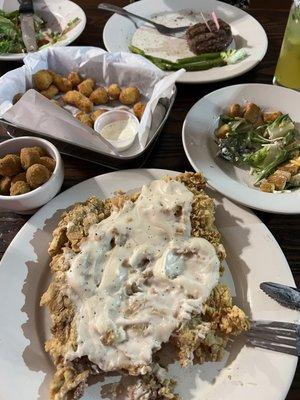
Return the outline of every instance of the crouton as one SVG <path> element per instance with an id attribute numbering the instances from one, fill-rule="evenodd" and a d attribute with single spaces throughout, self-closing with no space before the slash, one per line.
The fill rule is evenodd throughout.
<path id="1" fill-rule="evenodd" d="M 224 124 L 218 128 L 216 136 L 220 139 L 224 139 L 226 136 L 228 132 L 229 134 L 230 128 L 228 124 Z"/>
<path id="2" fill-rule="evenodd" d="M 283 190 L 285 187 L 286 183 L 290 181 L 291 177 L 291 173 L 286 171 L 280 170 L 276 170 L 273 174 L 269 176 L 267 180 L 268 180 L 269 183 L 273 183 L 275 185 L 275 189 L 279 190 Z"/>
<path id="3" fill-rule="evenodd" d="M 261 116 L 262 115 L 261 110 L 256 104 L 252 103 L 247 103 L 244 108 L 244 112 L 243 117 L 249 122 L 253 124 L 255 124 L 257 121 Z"/>

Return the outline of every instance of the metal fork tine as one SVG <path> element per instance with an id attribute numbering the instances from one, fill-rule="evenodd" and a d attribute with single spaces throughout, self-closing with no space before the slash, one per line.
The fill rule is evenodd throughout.
<path id="1" fill-rule="evenodd" d="M 246 331 L 246 336 L 249 337 L 261 340 L 265 340 L 269 342 L 280 344 L 285 344 L 291 346 L 296 346 L 297 344 L 297 339 L 295 338 L 287 338 L 279 337 L 276 335 L 271 335 L 261 332 L 259 334 L 256 332 L 252 332 L 251 330 L 247 332 Z"/>
<path id="2" fill-rule="evenodd" d="M 251 321 L 251 326 L 254 327 L 261 327 L 265 328 L 272 327 L 276 328 L 277 327 L 283 329 L 293 330 L 295 331 L 299 330 L 300 326 L 300 325 L 293 323 L 284 322 L 274 321 L 269 321 L 261 320 L 259 321 Z"/>
<path id="3" fill-rule="evenodd" d="M 300 356 L 300 325 L 293 323 L 274 321 L 266 321 L 263 320 L 259 321 L 251 321 L 251 329 L 246 333 L 247 339 L 247 344 L 280 352 L 290 354 L 296 356 Z"/>
<path id="4" fill-rule="evenodd" d="M 282 346 L 275 344 L 259 339 L 252 338 L 248 337 L 247 339 L 247 343 L 254 346 L 263 348 L 275 351 L 292 355 L 300 357 L 300 351 L 296 348 L 284 346 Z"/>
<path id="5" fill-rule="evenodd" d="M 190 26 L 181 26 L 183 27 L 178 27 L 166 29 L 166 32 L 170 31 L 168 32 L 172 33 L 185 32 L 189 27 Z M 168 28 L 167 26 L 166 28 Z"/>
<path id="6" fill-rule="evenodd" d="M 249 332 L 255 332 L 258 334 L 262 333 L 266 333 L 274 335 L 276 335 L 284 337 L 296 338 L 299 336 L 296 331 L 276 328 L 257 327 L 252 328 L 252 326 Z"/>

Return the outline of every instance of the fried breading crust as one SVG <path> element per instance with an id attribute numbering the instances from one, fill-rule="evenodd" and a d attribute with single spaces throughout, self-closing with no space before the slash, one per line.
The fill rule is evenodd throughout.
<path id="1" fill-rule="evenodd" d="M 128 195 L 119 191 L 113 198 L 102 200 L 93 197 L 82 203 L 78 203 L 69 211 L 63 214 L 62 218 L 54 232 L 49 248 L 49 254 L 53 257 L 50 266 L 53 279 L 47 290 L 42 297 L 40 304 L 49 308 L 52 320 L 51 337 L 45 344 L 45 349 L 51 356 L 56 369 L 50 389 L 50 400 L 64 400 L 71 398 L 78 398 L 82 395 L 88 376 L 100 372 L 97 366 L 93 365 L 86 357 L 71 361 L 65 361 L 64 356 L 70 346 L 76 349 L 77 341 L 73 305 L 65 293 L 66 281 L 65 273 L 69 266 L 64 261 L 62 251 L 65 246 L 78 253 L 81 240 L 87 236 L 91 225 L 98 223 L 109 216 L 112 209 L 121 208 L 127 200 L 135 201 L 138 197 L 139 193 Z M 180 327 L 170 339 L 178 349 L 178 358 L 182 366 L 186 366 L 191 362 L 203 362 L 207 360 L 218 360 L 222 357 L 228 338 L 228 334 L 235 334 L 248 328 L 248 320 L 242 310 L 232 304 L 232 300 L 229 289 L 219 284 L 212 292 L 204 307 L 202 314 L 194 317 L 185 325 Z M 214 224 L 214 202 L 203 190 L 206 183 L 205 179 L 201 173 L 191 173 L 187 172 L 174 178 L 166 177 L 165 179 L 175 179 L 183 183 L 194 195 L 191 218 L 192 235 L 205 238 L 215 247 L 220 260 L 225 259 L 225 251 L 221 243 L 221 236 Z M 151 398 L 168 399 L 179 399 L 172 392 L 170 382 L 158 382 L 149 368 L 136 384 L 145 387 Z M 129 367 L 127 372 L 131 375 L 138 375 L 142 372 Z M 130 399 L 135 400 L 136 387 L 131 387 Z"/>

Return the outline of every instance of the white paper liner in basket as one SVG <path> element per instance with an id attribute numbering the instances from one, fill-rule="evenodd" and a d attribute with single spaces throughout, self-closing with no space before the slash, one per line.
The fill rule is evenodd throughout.
<path id="1" fill-rule="evenodd" d="M 181 70 L 167 75 L 143 57 L 129 53 L 109 53 L 99 48 L 91 47 L 63 47 L 45 49 L 39 52 L 27 55 L 24 59 L 24 66 L 9 72 L 0 79 L 0 117 L 19 126 L 41 132 L 47 136 L 103 153 L 117 155 L 121 158 L 138 155 L 145 147 L 147 142 L 153 113 L 161 97 L 171 98 L 174 83 L 185 70 Z M 121 153 L 117 153 L 108 142 L 103 139 L 91 128 L 83 124 L 73 117 L 69 112 L 53 103 L 40 94 L 32 88 L 32 74 L 42 69 L 49 69 L 66 76 L 71 70 L 76 70 L 84 77 L 91 77 L 99 84 L 107 87 L 112 83 L 117 83 L 121 86 L 137 86 L 142 93 L 143 101 L 147 103 L 143 116 L 140 122 L 137 140 L 131 148 Z M 26 92 L 16 104 L 12 106 L 12 100 L 15 94 Z"/>

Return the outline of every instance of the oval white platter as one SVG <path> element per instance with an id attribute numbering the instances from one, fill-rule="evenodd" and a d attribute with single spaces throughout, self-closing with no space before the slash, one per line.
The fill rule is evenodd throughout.
<path id="1" fill-rule="evenodd" d="M 243 47 L 249 56 L 239 63 L 222 67 L 218 67 L 203 71 L 187 72 L 182 75 L 177 81 L 187 83 L 204 83 L 224 80 L 229 79 L 247 72 L 260 62 L 264 56 L 267 50 L 268 42 L 266 34 L 260 23 L 243 10 L 225 3 L 213 0 L 186 0 L 183 2 L 180 0 L 142 0 L 133 3 L 125 7 L 126 10 L 149 19 L 155 16 L 173 12 L 179 12 L 183 10 L 191 10 L 194 12 L 202 12 L 207 15 L 215 11 L 218 17 L 231 25 L 234 39 L 234 47 L 239 48 Z M 115 14 L 107 21 L 103 33 L 103 39 L 106 49 L 112 52 L 123 51 L 127 52 L 133 36 L 138 27 L 144 24 L 137 21 L 136 25 L 131 20 L 119 15 Z"/>
<path id="2" fill-rule="evenodd" d="M 266 110 L 278 110 L 290 115 L 299 131 L 300 125 L 300 94 L 292 90 L 277 86 L 261 84 L 240 84 L 219 89 L 205 96 L 196 103 L 188 113 L 183 124 L 182 135 L 184 150 L 191 164 L 196 171 L 202 171 L 206 177 L 210 185 L 218 191 L 231 199 L 249 207 L 269 212 L 288 214 L 295 214 L 300 213 L 300 189 L 291 192 L 277 193 L 265 193 L 254 187 L 248 170 L 244 170 L 231 164 L 217 155 L 218 148 L 215 139 L 214 132 L 218 125 L 218 117 L 232 103 L 244 104 L 246 102 L 252 102 Z"/>
<path id="3" fill-rule="evenodd" d="M 43 349 L 49 326 L 47 312 L 39 307 L 40 296 L 49 283 L 49 259 L 47 249 L 52 233 L 63 211 L 76 202 L 86 200 L 91 194 L 104 198 L 112 195 L 118 189 L 132 191 L 164 175 L 175 175 L 172 171 L 149 169 L 140 169 L 108 173 L 85 181 L 62 193 L 37 212 L 24 226 L 12 241 L 0 264 L 0 398 L 12 400 L 48 400 L 48 385 L 53 373 L 51 361 Z M 298 313 L 282 307 L 265 295 L 259 288 L 259 282 L 271 280 L 294 286 L 294 281 L 285 257 L 272 235 L 262 222 L 249 211 L 212 191 L 208 192 L 216 201 L 216 223 L 223 236 L 223 242 L 228 255 L 224 279 L 230 286 L 236 296 L 235 301 L 254 319 L 292 321 L 296 320 Z M 224 362 L 206 363 L 182 369 L 176 364 L 169 364 L 169 374 L 178 381 L 177 390 L 184 400 L 233 400 L 257 398 L 267 400 L 284 400 L 296 369 L 297 357 L 262 349 L 246 347 L 242 337 L 235 340 Z M 107 398 L 105 394 L 111 383 L 120 381 L 119 375 L 113 374 L 99 382 L 93 381 L 87 389 L 83 399 L 90 400 Z"/>
<path id="4" fill-rule="evenodd" d="M 36 0 L 33 2 L 34 8 L 38 15 L 42 17 L 46 22 L 46 26 L 53 31 L 59 31 L 66 28 L 68 23 L 72 21 L 76 18 L 79 18 L 80 22 L 64 35 L 64 38 L 51 46 L 66 46 L 73 42 L 81 34 L 85 27 L 86 23 L 86 16 L 83 10 L 75 3 L 69 0 Z M 19 9 L 19 4 L 18 0 L 0 0 L 0 5 L 3 4 L 1 8 L 5 11 L 10 12 Z M 5 61 L 13 61 L 22 60 L 28 53 L 8 53 L 6 54 L 0 54 L 0 60 Z"/>

